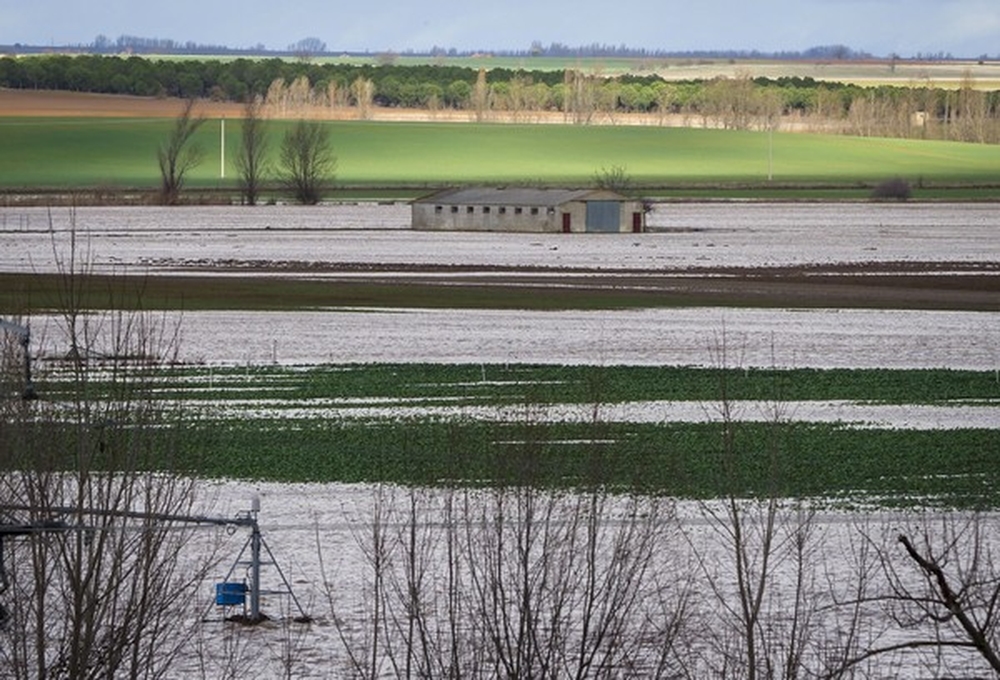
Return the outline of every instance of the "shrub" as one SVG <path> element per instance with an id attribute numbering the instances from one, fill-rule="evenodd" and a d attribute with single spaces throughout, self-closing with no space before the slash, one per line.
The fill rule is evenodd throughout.
<path id="1" fill-rule="evenodd" d="M 894 178 L 882 182 L 875 186 L 871 195 L 873 199 L 880 200 L 891 200 L 904 201 L 910 198 L 912 191 L 909 182 L 901 178 Z"/>

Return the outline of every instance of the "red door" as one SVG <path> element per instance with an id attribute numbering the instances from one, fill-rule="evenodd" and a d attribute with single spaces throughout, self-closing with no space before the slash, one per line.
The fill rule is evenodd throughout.
<path id="1" fill-rule="evenodd" d="M 563 233 L 571 233 L 571 214 L 564 212 L 562 215 L 562 229 Z"/>
<path id="2" fill-rule="evenodd" d="M 638 212 L 633 212 L 632 217 L 632 231 L 635 233 L 642 233 L 642 213 Z"/>

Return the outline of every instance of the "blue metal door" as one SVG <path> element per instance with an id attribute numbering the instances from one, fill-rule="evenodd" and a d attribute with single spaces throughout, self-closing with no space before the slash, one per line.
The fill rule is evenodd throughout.
<path id="1" fill-rule="evenodd" d="M 586 206 L 586 232 L 605 232 L 612 233 L 619 232 L 621 204 L 616 201 L 587 201 Z"/>

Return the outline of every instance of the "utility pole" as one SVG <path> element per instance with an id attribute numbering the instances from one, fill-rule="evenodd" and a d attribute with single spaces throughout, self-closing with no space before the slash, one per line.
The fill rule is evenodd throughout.
<path id="1" fill-rule="evenodd" d="M 225 118 L 223 117 L 220 122 L 220 178 L 225 179 Z"/>
<path id="2" fill-rule="evenodd" d="M 768 129 L 768 182 L 771 182 L 773 178 L 773 125 L 771 122 L 769 116 Z"/>

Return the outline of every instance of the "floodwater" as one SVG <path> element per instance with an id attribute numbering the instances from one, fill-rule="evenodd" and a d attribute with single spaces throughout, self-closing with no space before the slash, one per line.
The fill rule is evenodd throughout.
<path id="1" fill-rule="evenodd" d="M 572 365 L 665 365 L 810 368 L 940 368 L 988 370 L 1000 369 L 1000 317 L 999 313 L 897 310 L 820 310 L 699 308 L 586 311 L 461 310 L 443 309 L 354 309 L 286 312 L 205 311 L 162 314 L 155 318 L 169 328 L 180 328 L 178 358 L 185 363 L 215 365 L 354 363 L 548 363 Z M 63 356 L 69 347 L 60 318 L 41 315 L 31 318 L 33 341 L 41 358 Z M 724 342 L 727 355 L 724 360 L 718 354 Z"/>
<path id="2" fill-rule="evenodd" d="M 407 205 L 229 208 L 81 208 L 74 211 L 0 207 L 0 271 L 53 272 L 67 256 L 73 226 L 80 251 L 97 271 L 159 272 L 223 265 L 250 268 L 262 263 L 498 266 L 672 271 L 695 268 L 877 262 L 1000 263 L 1000 211 L 989 205 L 761 204 L 661 204 L 649 218 L 653 232 L 639 235 L 571 235 L 411 233 Z M 314 364 L 324 362 L 436 362 L 715 365 L 724 342 L 727 365 L 807 367 L 935 367 L 1000 370 L 1000 311 L 980 312 L 694 308 L 588 312 L 344 309 L 270 313 L 206 312 L 163 315 L 163 324 L 180 328 L 180 359 L 200 364 Z M 244 677 L 343 677 L 348 662 L 341 635 L 363 635 L 365 620 L 354 617 L 365 605 L 374 505 L 382 490 L 360 485 L 296 485 L 235 482 L 206 482 L 198 488 L 204 513 L 227 517 L 248 508 L 250 495 L 263 497 L 261 521 L 267 543 L 315 623 L 295 630 L 276 622 L 250 631 L 214 621 L 200 625 L 198 635 L 210 657 L 192 655 L 174 676 L 220 676 L 239 666 Z M 681 532 L 656 557 L 659 577 L 693 583 L 696 605 L 707 623 L 721 608 L 711 591 L 732 586 L 722 579 L 710 584 L 684 561 L 718 553 L 720 531 L 697 505 L 679 507 Z M 807 578 L 833 586 L 853 584 L 852 549 L 861 543 L 855 524 L 867 523 L 870 537 L 890 526 L 884 549 L 896 550 L 893 531 L 916 520 L 874 513 L 822 516 Z M 937 668 L 893 658 L 874 670 L 873 677 L 984 673 L 982 665 L 940 656 Z M 33 342 L 42 356 L 66 351 L 58 318 L 32 317 Z M 881 411 L 882 426 L 948 426 L 955 412 L 939 409 L 931 413 Z M 222 579 L 246 536 L 209 529 L 204 540 L 222 548 L 215 580 Z M 775 623 L 780 625 L 791 583 L 787 573 L 772 582 Z M 209 581 L 193 604 L 198 616 L 210 606 L 214 583 Z M 811 404 L 831 418 L 846 418 L 843 404 Z M 291 614 L 288 602 L 265 599 L 266 611 Z M 983 405 L 964 415 L 989 420 L 998 407 Z M 392 503 L 405 508 L 405 495 L 398 489 Z"/>
<path id="3" fill-rule="evenodd" d="M 77 250 L 94 270 L 132 273 L 206 271 L 222 266 L 250 271 L 262 264 L 313 267 L 317 265 L 458 265 L 464 267 L 547 267 L 557 274 L 562 269 L 673 271 L 706 268 L 885 262 L 1000 263 L 1000 212 L 991 204 L 807 204 L 727 203 L 659 204 L 648 218 L 652 232 L 635 235 L 448 233 L 411 232 L 407 203 L 316 206 L 130 208 L 0 208 L 0 271 L 54 271 L 67 263 L 74 234 Z M 354 362 L 487 362 L 709 365 L 722 339 L 732 349 L 727 361 L 733 365 L 799 367 L 944 367 L 989 370 L 1000 367 L 1000 313 L 909 311 L 691 308 L 585 312 L 557 311 L 334 309 L 297 312 L 193 312 L 165 317 L 182 328 L 181 358 L 187 362 L 215 364 Z M 34 336 L 45 343 L 42 353 L 59 353 L 59 324 L 43 318 L 32 320 Z"/>
<path id="4" fill-rule="evenodd" d="M 262 591 L 283 591 L 282 573 L 313 623 L 305 625 L 288 622 L 298 613 L 294 601 L 282 594 L 264 596 L 261 609 L 277 619 L 251 631 L 218 620 L 227 611 L 211 606 L 214 583 L 226 576 L 248 534 L 243 529 L 231 535 L 212 528 L 201 540 L 217 549 L 218 566 L 192 605 L 211 618 L 198 628 L 205 645 L 177 666 L 175 677 L 238 665 L 246 668 L 243 677 L 266 678 L 290 672 L 292 677 L 325 678 L 351 677 L 348 651 L 365 659 L 370 652 L 375 585 L 374 540 L 382 540 L 384 615 L 403 617 L 408 572 L 420 580 L 423 613 L 434 630 L 446 625 L 448 569 L 460 570 L 466 607 L 475 599 L 469 564 L 449 564 L 444 541 L 447 525 L 441 514 L 447 492 L 361 485 L 216 482 L 203 487 L 210 515 L 231 516 L 250 507 L 252 497 L 260 498 L 260 527 L 270 553 L 261 575 Z M 800 587 L 808 623 L 801 633 L 810 643 L 800 662 L 817 675 L 845 637 L 845 616 L 851 617 L 850 603 L 862 586 L 869 597 L 890 596 L 892 592 L 873 550 L 912 587 L 923 580 L 896 543 L 900 531 L 934 540 L 944 527 L 966 527 L 968 516 L 931 513 L 811 511 L 794 503 L 777 511 L 777 537 L 762 595 L 762 635 L 778 646 L 790 640 L 790 606 Z M 735 609 L 726 614 L 723 601 L 738 593 L 731 549 L 725 542 L 727 527 L 717 519 L 722 508 L 712 504 L 667 502 L 655 548 L 642 574 L 631 582 L 654 625 L 664 625 L 681 592 L 688 589 L 682 634 L 698 654 L 677 650 L 681 662 L 692 677 L 713 677 L 720 660 L 718 644 L 735 642 L 726 633 L 735 622 Z M 904 650 L 878 657 L 858 669 L 858 677 L 986 677 L 988 669 L 975 653 L 945 648 Z M 862 637 L 860 651 L 915 639 L 949 639 L 958 634 L 950 621 L 937 630 L 929 619 L 906 632 L 887 619 L 883 602 L 873 601 L 858 612 L 854 632 Z M 643 522 L 624 511 L 626 499 L 610 499 L 600 529 L 604 537 L 626 536 L 615 531 Z M 751 570 L 761 569 L 759 506 L 747 506 L 743 524 Z M 459 535 L 480 538 L 493 529 L 490 522 L 474 515 L 457 518 Z M 400 677 L 387 661 L 391 645 L 384 642 L 378 677 Z M 458 507 L 478 507 L 476 491 L 468 497 L 458 492 Z M 656 653 L 663 639 L 654 634 L 640 642 Z M 400 629 L 390 623 L 383 632 L 400 644 Z M 558 546 L 545 544 L 555 560 L 568 560 Z M 555 525 L 536 526 L 536 531 L 552 531 L 568 519 L 560 515 Z M 407 551 L 410 539 L 420 545 L 415 556 Z M 544 589 L 540 589 L 536 606 L 544 607 Z M 985 527 L 995 526 L 996 517 L 984 517 Z M 803 553 L 794 551 L 795 541 L 802 541 Z M 988 529 L 985 541 L 998 540 Z M 243 579 L 241 568 L 231 580 Z M 626 541 L 641 541 L 632 533 Z M 504 587 L 517 588 L 512 579 Z"/>
<path id="5" fill-rule="evenodd" d="M 125 269 L 133 273 L 181 267 L 225 265 L 250 267 L 266 262 L 307 264 L 458 265 L 469 267 L 532 267 L 671 271 L 692 268 L 876 262 L 1000 262 L 1000 213 L 993 204 L 810 204 L 710 203 L 657 205 L 648 218 L 650 234 L 520 234 L 409 231 L 409 205 L 398 203 L 307 207 L 267 206 L 253 207 L 95 208 L 64 209 L 0 208 L 0 271 L 53 271 L 59 257 L 68 257 L 70 235 L 74 227 L 78 244 L 96 270 Z"/>

